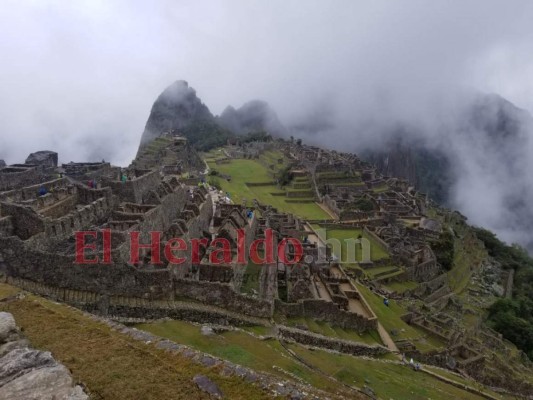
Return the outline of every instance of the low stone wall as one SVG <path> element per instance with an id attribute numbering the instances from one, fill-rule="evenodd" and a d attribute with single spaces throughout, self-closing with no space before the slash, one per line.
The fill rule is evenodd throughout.
<path id="1" fill-rule="evenodd" d="M 42 284 L 23 279 L 7 277 L 5 282 L 35 294 L 47 297 L 57 301 L 63 302 L 92 313 L 106 316 L 112 318 L 138 318 L 146 320 L 155 320 L 164 318 L 179 319 L 202 323 L 213 323 L 221 325 L 250 326 L 257 325 L 268 325 L 268 321 L 243 315 L 222 309 L 199 304 L 176 301 L 152 300 L 119 296 L 110 296 L 88 291 L 65 289 Z"/>
<path id="2" fill-rule="evenodd" d="M 0 170 L 0 191 L 3 191 L 20 188 L 34 184 L 39 181 L 39 174 L 36 168 L 14 168 L 6 167 Z"/>
<path id="3" fill-rule="evenodd" d="M 276 312 L 277 312 L 289 318 L 294 317 L 298 317 L 303 316 L 304 312 L 303 305 L 302 303 L 286 303 L 276 298 L 274 304 Z"/>
<path id="4" fill-rule="evenodd" d="M 260 300 L 236 293 L 230 285 L 216 282 L 199 282 L 194 280 L 182 279 L 176 279 L 174 282 L 174 289 L 176 298 L 186 297 L 203 303 L 217 306 L 229 310 L 260 318 L 270 318 L 273 314 L 273 307 L 272 303 L 265 300 Z"/>
<path id="5" fill-rule="evenodd" d="M 340 339 L 333 338 L 293 328 L 282 326 L 278 326 L 278 335 L 280 339 L 294 342 L 309 346 L 323 348 L 340 352 L 356 356 L 364 356 L 375 357 L 390 352 L 387 348 L 378 345 L 372 346 L 366 344 Z"/>
<path id="6" fill-rule="evenodd" d="M 275 311 L 288 317 L 307 317 L 316 319 L 322 321 L 328 322 L 333 325 L 348 329 L 352 329 L 361 332 L 377 329 L 377 318 L 367 318 L 358 314 L 342 310 L 334 303 L 319 299 L 308 299 L 302 300 L 297 303 L 286 303 L 276 300 L 275 305 Z"/>

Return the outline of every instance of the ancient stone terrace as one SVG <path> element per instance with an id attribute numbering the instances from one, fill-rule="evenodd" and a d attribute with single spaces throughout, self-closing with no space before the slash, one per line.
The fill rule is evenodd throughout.
<path id="1" fill-rule="evenodd" d="M 34 235 L 41 234 L 48 240 L 69 236 L 73 231 L 85 229 L 107 218 L 113 206 L 110 190 L 95 190 L 89 189 L 80 184 L 74 184 L 65 178 L 61 178 L 52 181 L 11 191 L 0 193 L 0 210 L 2 216 L 11 216 L 14 227 L 14 233 L 23 239 L 28 239 Z M 42 195 L 38 192 L 43 189 L 46 193 Z"/>
<path id="2" fill-rule="evenodd" d="M 103 176 L 109 176 L 118 174 L 120 170 L 118 167 L 114 167 L 108 162 L 103 161 L 101 162 L 71 162 L 66 164 L 62 164 L 60 172 L 65 174 L 82 182 L 91 179 L 97 179 Z"/>
<path id="3" fill-rule="evenodd" d="M 35 166 L 18 165 L 0 168 L 0 191 L 15 189 L 34 184 L 40 181 L 40 174 Z"/>
<path id="4" fill-rule="evenodd" d="M 187 172 L 195 174 L 205 169 L 205 165 L 195 151 L 190 147 L 186 138 L 180 135 L 179 131 L 174 130 L 164 133 L 144 147 L 140 148 L 136 158 L 129 167 L 137 169 L 154 169 L 162 171 L 166 175 L 180 175 Z"/>

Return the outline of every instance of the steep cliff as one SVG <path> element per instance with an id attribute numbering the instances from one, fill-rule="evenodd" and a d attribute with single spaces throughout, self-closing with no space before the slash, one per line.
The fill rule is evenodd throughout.
<path id="1" fill-rule="evenodd" d="M 169 130 L 181 130 L 195 123 L 214 123 L 214 117 L 211 113 L 206 105 L 202 103 L 201 99 L 197 97 L 196 92 L 186 81 L 178 80 L 165 89 L 158 97 L 153 105 L 144 131 L 141 138 L 141 146 L 148 143 L 157 137 L 162 133 Z"/>

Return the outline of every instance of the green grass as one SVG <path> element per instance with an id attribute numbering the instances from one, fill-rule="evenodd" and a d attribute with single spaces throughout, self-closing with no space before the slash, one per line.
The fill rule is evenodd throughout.
<path id="1" fill-rule="evenodd" d="M 376 360 L 353 357 L 345 355 L 328 353 L 320 350 L 309 352 L 299 346 L 290 344 L 290 348 L 307 362 L 319 366 L 321 370 L 333 376 L 344 383 L 361 387 L 365 385 L 370 386 L 381 399 L 437 400 L 462 399 L 482 399 L 482 397 L 472 394 L 448 384 L 437 380 L 430 376 L 421 372 L 416 372 L 409 367 L 393 363 Z"/>
<path id="2" fill-rule="evenodd" d="M 384 286 L 390 290 L 398 293 L 402 293 L 408 290 L 410 290 L 414 289 L 418 287 L 418 283 L 413 281 L 405 281 L 403 282 L 392 282 L 385 285 Z"/>
<path id="3" fill-rule="evenodd" d="M 394 266 L 384 266 L 380 267 L 368 268 L 364 270 L 367 276 L 371 279 L 372 279 L 377 275 L 381 273 L 390 272 L 390 273 L 395 272 L 398 268 Z"/>
<path id="4" fill-rule="evenodd" d="M 145 399 L 149 400 L 164 399 L 205 399 L 206 395 L 191 382 L 196 373 L 206 375 L 218 385 L 227 398 L 236 399 L 263 399 L 272 398 L 267 393 L 237 377 L 223 376 L 215 369 L 202 366 L 179 354 L 170 353 L 125 335 L 100 322 L 95 321 L 78 310 L 31 295 L 27 295 L 22 299 L 0 303 L 0 311 L 12 312 L 18 325 L 34 347 L 50 352 L 72 372 L 74 381 L 83 383 L 93 399 L 116 400 Z M 4 284 L 0 284 L 0 298 L 21 291 Z M 225 349 L 227 353 L 238 350 L 233 348 Z"/>
<path id="5" fill-rule="evenodd" d="M 463 234 L 463 238 L 455 238 L 454 243 L 454 252 L 453 267 L 448 273 L 448 282 L 451 288 L 455 293 L 459 294 L 465 290 L 469 283 L 474 269 L 479 265 L 481 261 L 487 257 L 486 251 L 481 245 L 473 233 L 467 230 Z"/>
<path id="6" fill-rule="evenodd" d="M 315 203 L 289 203 L 286 196 L 274 196 L 270 193 L 283 192 L 274 185 L 260 186 L 248 186 L 245 182 L 272 182 L 274 178 L 271 171 L 267 167 L 257 160 L 241 159 L 235 159 L 226 164 L 216 164 L 212 161 L 208 161 L 210 168 L 215 169 L 221 173 L 231 176 L 231 181 L 219 178 L 218 181 L 223 191 L 229 192 L 232 200 L 237 204 L 241 204 L 245 198 L 248 205 L 252 205 L 253 199 L 257 199 L 260 203 L 271 205 L 280 211 L 294 214 L 303 218 L 310 219 L 330 219 L 330 216 Z"/>
<path id="7" fill-rule="evenodd" d="M 138 325 L 139 328 L 193 347 L 205 352 L 254 369 L 267 372 L 281 377 L 285 377 L 279 368 L 298 377 L 314 386 L 332 393 L 345 390 L 339 382 L 332 381 L 319 372 L 310 369 L 296 360 L 275 340 L 260 340 L 242 332 L 227 332 L 219 335 L 205 336 L 200 335 L 198 326 L 180 321 L 168 321 L 158 323 Z M 288 344 L 288 347 L 307 363 L 332 376 L 339 381 L 353 386 L 362 387 L 366 379 L 381 399 L 426 399 L 430 398 L 435 400 L 455 398 L 462 399 L 478 399 L 478 397 L 428 376 L 413 371 L 406 367 L 382 361 L 337 354 L 319 350 L 311 350 L 297 344 Z M 351 392 L 347 398 L 357 398 Z"/>
<path id="8" fill-rule="evenodd" d="M 165 322 L 137 325 L 138 328 L 192 347 L 199 350 L 255 370 L 267 372 L 283 378 L 289 378 L 276 367 L 278 367 L 317 387 L 331 392 L 337 391 L 339 385 L 298 362 L 285 350 L 277 340 L 260 340 L 246 333 L 235 331 L 226 332 L 222 334 L 206 336 L 200 334 L 200 327 L 183 321 L 167 321 Z"/>
<path id="9" fill-rule="evenodd" d="M 347 255 L 347 245 L 345 241 L 347 239 L 357 239 L 360 235 L 370 241 L 370 254 L 371 260 L 377 260 L 390 257 L 385 248 L 373 238 L 366 233 L 361 229 L 327 229 L 326 235 L 327 239 L 334 238 L 341 241 L 341 255 L 334 251 L 335 255 L 341 260 L 345 260 Z M 360 260 L 361 256 L 361 250 L 360 245 L 356 245 L 356 260 Z"/>
<path id="10" fill-rule="evenodd" d="M 411 340 L 416 347 L 422 351 L 427 351 L 442 347 L 444 345 L 439 338 L 429 335 L 422 331 L 404 322 L 400 317 L 408 312 L 402 306 L 395 301 L 391 300 L 388 307 L 383 304 L 383 298 L 375 294 L 365 286 L 357 283 L 357 288 L 369 304 L 383 326 L 389 333 L 393 330 L 397 331 L 398 335 L 392 337 L 393 340 L 404 339 Z"/>
<path id="11" fill-rule="evenodd" d="M 332 326 L 326 322 L 321 321 L 317 321 L 311 318 L 305 317 L 299 317 L 295 318 L 289 318 L 280 322 L 290 327 L 302 326 L 307 327 L 309 331 L 333 338 L 337 338 L 359 342 L 371 345 L 382 344 L 381 340 L 377 331 L 367 332 L 363 334 L 360 334 L 356 331 Z"/>

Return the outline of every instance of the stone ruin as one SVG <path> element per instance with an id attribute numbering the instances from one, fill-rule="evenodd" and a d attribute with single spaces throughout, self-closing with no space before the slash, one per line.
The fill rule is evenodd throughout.
<path id="1" fill-rule="evenodd" d="M 45 163 L 40 166 L 26 164 L 7 167 L 6 174 L 22 171 L 13 177 L 0 193 L 0 271 L 9 281 L 36 292 L 74 304 L 86 310 L 108 315 L 138 316 L 142 311 L 132 305 L 182 299 L 199 302 L 214 308 L 203 312 L 214 317 L 229 312 L 238 313 L 242 318 L 271 318 L 276 311 L 292 316 L 308 316 L 362 332 L 376 327 L 376 316 L 356 312 L 349 307 L 349 297 L 358 297 L 354 288 L 340 290 L 338 278 L 330 275 L 326 266 L 317 264 L 318 248 L 316 243 L 305 243 L 305 259 L 295 266 L 285 265 L 280 261 L 261 266 L 257 293 L 241 294 L 242 281 L 250 278 L 247 266 L 234 262 L 237 254 L 233 253 L 231 263 L 211 263 L 211 242 L 219 238 L 227 238 L 236 250 L 238 230 L 244 230 L 246 239 L 245 248 L 249 248 L 252 240 L 263 239 L 267 228 L 275 229 L 275 246 L 285 238 L 293 237 L 302 238 L 310 232 L 307 224 L 295 217 L 258 204 L 253 208 L 213 201 L 212 193 L 197 179 L 181 177 L 182 169 L 165 168 L 180 165 L 200 176 L 205 165 L 184 160 L 179 152 L 188 150 L 187 143 L 178 136 L 166 134 L 153 146 L 146 146 L 129 168 L 124 169 L 105 162 L 66 163 L 59 167 Z M 193 262 L 191 246 L 177 255 L 185 257 L 185 262 L 175 264 L 165 261 L 164 250 L 166 243 L 173 238 L 182 238 L 187 244 L 193 239 L 205 239 L 208 246 L 200 246 L 199 262 Z M 131 232 L 139 232 L 139 243 L 150 243 L 152 231 L 162 232 L 156 246 L 140 248 L 138 261 L 131 264 Z M 85 263 L 76 263 L 76 232 L 93 231 L 86 241 Z M 109 264 L 102 263 L 105 236 L 112 244 Z M 177 308 L 145 311 L 146 315 L 173 316 Z M 287 287 L 287 298 L 279 300 L 279 286 Z M 329 291 L 327 297 L 317 289 L 317 284 Z M 293 247 L 287 246 L 287 256 L 292 257 Z M 100 263 L 89 262 L 99 257 Z M 156 161 L 163 160 L 163 169 Z"/>

